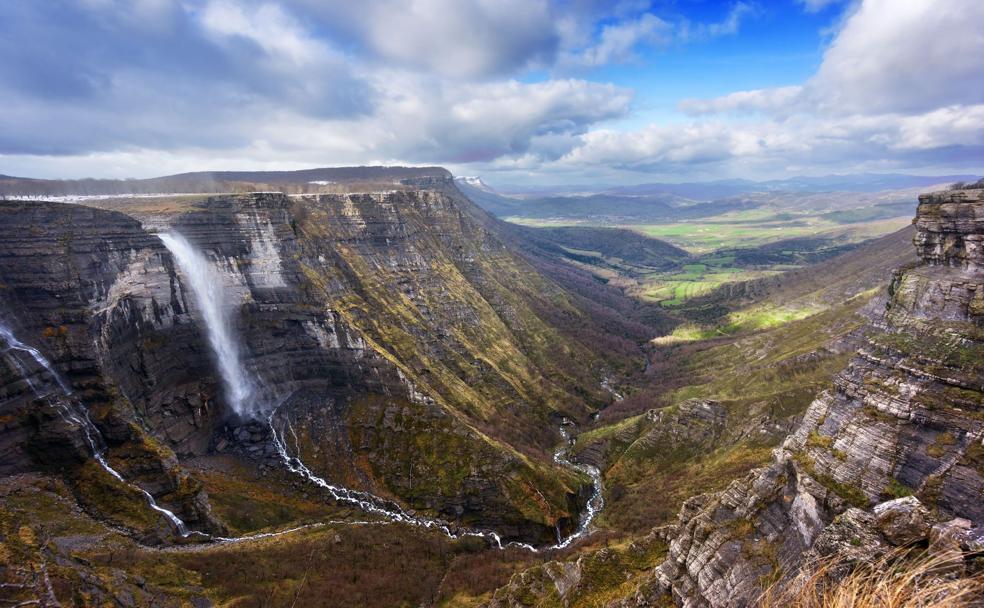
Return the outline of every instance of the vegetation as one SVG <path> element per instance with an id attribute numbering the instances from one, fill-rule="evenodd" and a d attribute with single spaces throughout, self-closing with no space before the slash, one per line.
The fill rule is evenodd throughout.
<path id="1" fill-rule="evenodd" d="M 864 212 L 872 217 L 865 222 L 861 212 L 837 212 L 832 215 L 810 211 L 778 212 L 763 208 L 749 210 L 729 211 L 712 216 L 664 223 L 630 224 L 599 224 L 586 220 L 580 221 L 511 217 L 506 219 L 526 226 L 545 227 L 605 225 L 629 228 L 649 237 L 663 240 L 695 254 L 706 254 L 719 250 L 755 247 L 797 237 L 822 237 L 844 242 L 855 242 L 881 236 L 900 229 L 910 222 L 913 210 L 911 205 L 894 209 L 895 213 L 888 212 L 892 207 L 876 208 L 871 212 Z M 884 218 L 886 213 L 894 217 Z"/>
<path id="2" fill-rule="evenodd" d="M 963 573 L 965 556 L 958 553 L 936 555 L 900 550 L 857 566 L 850 565 L 828 558 L 809 565 L 799 577 L 773 584 L 758 601 L 757 608 L 959 608 L 977 606 L 984 593 L 984 572 L 959 576 L 941 576 L 946 573 Z"/>

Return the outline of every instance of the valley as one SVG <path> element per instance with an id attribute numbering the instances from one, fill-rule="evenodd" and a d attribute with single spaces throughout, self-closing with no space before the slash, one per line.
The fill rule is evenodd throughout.
<path id="1" fill-rule="evenodd" d="M 593 1 L 575 0 L 3 0 L 0 11 L 0 608 L 984 608 L 984 41 L 981 0 Z"/>
<path id="2" fill-rule="evenodd" d="M 417 606 L 614 606 L 634 594 L 653 602 L 706 593 L 687 578 L 680 519 L 744 478 L 775 467 L 776 450 L 789 443 L 838 374 L 853 365 L 898 289 L 899 269 L 917 266 L 913 240 L 927 243 L 926 229 L 867 223 L 875 238 L 793 237 L 763 243 L 756 235 L 699 251 L 619 226 L 537 228 L 501 221 L 477 206 L 447 173 L 386 171 L 333 179 L 332 192 L 113 196 L 64 202 L 4 201 L 0 265 L 4 355 L 2 384 L 4 474 L 0 515 L 5 583 L 17 586 L 12 600 L 42 592 L 80 605 L 247 606 L 312 605 Z M 802 463 L 797 475 L 816 475 L 842 496 L 856 497 L 832 474 Z M 979 398 L 972 383 L 960 381 L 969 407 Z M 958 462 L 973 445 L 956 440 L 952 449 Z M 829 446 L 823 439 L 808 438 L 809 448 Z M 920 490 L 920 481 L 906 476 L 905 487 Z"/>
<path id="3" fill-rule="evenodd" d="M 459 179 L 460 186 L 484 208 L 519 226 L 545 229 L 568 261 L 625 290 L 628 295 L 657 303 L 668 308 L 679 308 L 692 298 L 708 294 L 723 285 L 765 279 L 844 252 L 861 242 L 895 232 L 910 223 L 918 188 L 867 192 L 748 192 L 736 197 L 711 200 L 687 198 L 668 192 L 645 194 L 620 193 L 532 198 L 501 195 L 485 185 L 478 186 Z M 640 258 L 638 251 L 647 249 L 642 238 L 632 252 L 624 251 L 628 231 L 680 248 L 675 252 Z M 606 231 L 623 231 L 621 240 L 602 236 Z M 700 191 L 693 188 L 685 192 L 691 196 Z M 525 214 L 515 216 L 517 208 Z"/>

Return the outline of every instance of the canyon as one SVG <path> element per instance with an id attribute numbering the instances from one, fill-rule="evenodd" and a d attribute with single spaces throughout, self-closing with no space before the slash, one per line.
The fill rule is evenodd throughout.
<path id="1" fill-rule="evenodd" d="M 0 200 L 0 531 L 5 582 L 52 605 L 197 606 L 321 605 L 570 606 L 749 606 L 769 587 L 820 556 L 862 564 L 905 544 L 960 553 L 960 574 L 976 574 L 984 544 L 982 437 L 984 398 L 984 189 L 954 190 L 922 196 L 912 227 L 778 278 L 727 287 L 680 311 L 641 301 L 568 261 L 579 238 L 645 256 L 645 264 L 668 268 L 690 261 L 690 253 L 651 238 L 644 248 L 604 230 L 539 230 L 503 223 L 469 200 L 446 170 L 381 167 L 290 173 L 191 174 L 139 185 L 176 193 L 71 201 Z M 818 312 L 773 329 L 742 330 L 693 344 L 666 339 L 676 328 L 768 301 L 809 300 Z"/>

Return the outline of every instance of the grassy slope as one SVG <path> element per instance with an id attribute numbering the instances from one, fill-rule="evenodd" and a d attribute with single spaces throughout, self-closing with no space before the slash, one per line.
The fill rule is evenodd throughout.
<path id="1" fill-rule="evenodd" d="M 699 319 L 711 310 L 710 322 L 682 324 L 669 336 L 654 341 L 649 373 L 653 380 L 647 389 L 604 411 L 595 428 L 578 439 L 578 452 L 605 455 L 607 505 L 601 522 L 615 529 L 640 532 L 674 516 L 682 502 L 699 487 L 701 492 L 719 489 L 748 470 L 768 461 L 770 449 L 784 436 L 792 422 L 851 355 L 842 340 L 863 322 L 859 310 L 888 284 L 893 269 L 913 259 L 909 227 L 831 259 L 737 291 L 722 291 L 693 301 L 691 309 L 682 311 Z M 727 419 L 721 436 L 699 450 L 682 449 L 663 438 L 655 442 L 659 426 L 642 412 L 653 407 L 672 407 L 688 399 L 713 399 L 726 407 Z"/>
<path id="2" fill-rule="evenodd" d="M 856 312 L 869 298 L 863 296 L 822 313 L 744 337 L 711 340 L 693 344 L 675 344 L 658 348 L 653 359 L 658 362 L 652 371 L 658 378 L 657 399 L 645 402 L 646 406 L 671 407 L 688 399 L 712 399 L 725 407 L 727 414 L 721 434 L 699 449 L 692 449 L 686 435 L 676 442 L 659 439 L 660 426 L 650 417 L 617 406 L 600 419 L 601 426 L 578 439 L 578 452 L 603 446 L 607 505 L 600 522 L 607 526 L 637 534 L 674 517 L 683 501 L 694 494 L 720 489 L 749 470 L 767 462 L 771 450 L 787 432 L 792 422 L 851 355 L 831 350 L 827 347 L 858 327 L 863 320 Z"/>

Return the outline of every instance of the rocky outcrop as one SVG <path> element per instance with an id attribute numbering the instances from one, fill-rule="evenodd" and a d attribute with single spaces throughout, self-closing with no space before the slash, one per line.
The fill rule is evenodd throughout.
<path id="1" fill-rule="evenodd" d="M 669 542 L 669 557 L 654 573 L 652 587 L 632 601 L 646 602 L 670 592 L 680 606 L 747 606 L 775 576 L 787 576 L 812 556 L 836 555 L 849 561 L 872 559 L 892 546 L 914 543 L 967 550 L 973 542 L 970 530 L 984 522 L 980 493 L 984 483 L 984 336 L 978 302 L 984 295 L 980 244 L 984 236 L 984 190 L 947 192 L 920 197 L 914 242 L 924 265 L 895 273 L 886 312 L 863 330 L 858 354 L 834 380 L 833 387 L 813 401 L 799 427 L 776 452 L 774 464 L 732 484 L 725 492 L 692 498 L 680 513 L 679 522 L 660 531 Z"/>
<path id="2" fill-rule="evenodd" d="M 930 265 L 943 265 L 977 271 L 984 267 L 984 190 L 956 190 L 919 196 L 919 211 L 915 222 L 917 234 L 914 240 L 919 256 Z"/>

